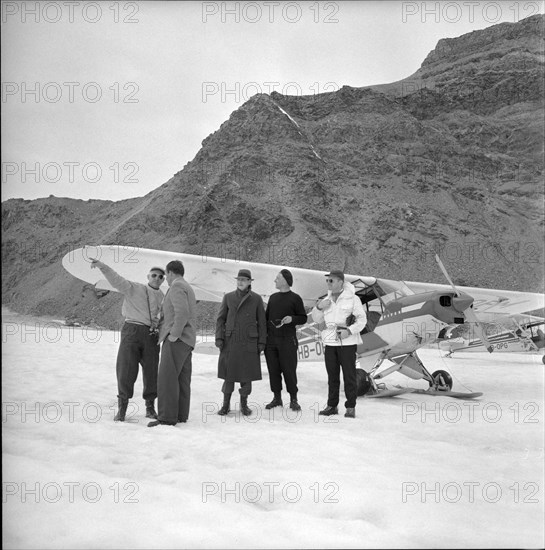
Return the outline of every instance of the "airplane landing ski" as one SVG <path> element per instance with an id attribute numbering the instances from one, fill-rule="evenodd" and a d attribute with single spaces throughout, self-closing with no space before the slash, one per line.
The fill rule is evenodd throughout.
<path id="1" fill-rule="evenodd" d="M 449 391 L 435 390 L 431 388 L 426 390 L 422 389 L 412 389 L 412 392 L 416 394 L 421 394 L 425 395 L 438 396 L 450 397 L 462 399 L 472 399 L 477 398 L 482 396 L 484 394 L 481 392 L 465 392 Z"/>
<path id="2" fill-rule="evenodd" d="M 405 394 L 412 393 L 416 390 L 412 388 L 399 388 L 397 389 L 380 389 L 375 393 L 371 394 L 369 393 L 365 394 L 365 398 L 382 398 L 399 396 Z"/>

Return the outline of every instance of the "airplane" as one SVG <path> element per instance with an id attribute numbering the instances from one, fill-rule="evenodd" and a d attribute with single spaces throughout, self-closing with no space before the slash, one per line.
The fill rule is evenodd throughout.
<path id="1" fill-rule="evenodd" d="M 492 324 L 485 323 L 485 329 L 490 343 L 496 352 L 534 353 L 543 355 L 545 347 L 545 336 L 544 331 L 545 319 L 535 316 L 515 314 Z M 466 327 L 460 325 L 445 335 L 445 339 L 438 342 L 438 348 L 449 352 L 444 357 L 451 357 L 454 353 L 463 352 L 480 352 L 484 351 L 484 345 L 480 339 L 471 337 Z"/>
<path id="2" fill-rule="evenodd" d="M 367 324 L 360 334 L 362 342 L 356 347 L 360 367 L 358 371 L 358 394 L 373 396 L 385 396 L 401 394 L 406 390 L 389 390 L 380 380 L 397 371 L 413 380 L 423 379 L 429 383 L 428 394 L 472 398 L 483 394 L 452 392 L 453 380 L 447 371 L 439 370 L 432 373 L 424 366 L 417 353 L 419 349 L 441 338 L 460 325 L 469 327 L 491 353 L 494 349 L 487 336 L 484 323 L 494 323 L 522 313 L 545 307 L 545 298 L 543 294 L 472 287 L 455 287 L 440 259 L 436 256 L 436 260 L 449 284 L 439 284 L 392 280 L 367 276 L 345 274 L 345 283 L 353 286 L 367 313 Z M 62 266 L 74 276 L 93 285 L 98 291 L 115 290 L 98 270 L 90 270 L 90 262 L 95 258 L 104 262 L 125 278 L 135 281 L 145 281 L 150 267 L 155 265 L 164 266 L 171 260 L 181 260 L 185 267 L 185 278 L 193 287 L 197 300 L 221 302 L 225 293 L 234 290 L 234 277 L 240 268 L 250 269 L 253 277 L 252 290 L 261 295 L 265 302 L 275 292 L 274 279 L 283 266 L 118 245 L 98 245 L 71 250 L 62 259 Z M 293 288 L 302 298 L 305 306 L 309 311 L 318 300 L 326 295 L 324 271 L 289 267 L 294 279 Z M 323 352 L 316 327 L 309 323 L 301 328 L 300 350 L 307 360 L 319 359 Z M 388 361 L 392 364 L 381 370 L 384 361 Z"/>

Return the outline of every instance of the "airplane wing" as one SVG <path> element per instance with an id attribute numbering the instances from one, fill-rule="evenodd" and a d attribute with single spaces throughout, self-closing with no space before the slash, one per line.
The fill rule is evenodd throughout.
<path id="1" fill-rule="evenodd" d="M 132 281 L 145 281 L 150 268 L 154 266 L 165 267 L 168 262 L 174 260 L 181 260 L 185 268 L 185 279 L 193 286 L 197 300 L 221 302 L 224 294 L 236 288 L 235 279 L 240 269 L 250 269 L 253 277 L 252 289 L 267 301 L 270 295 L 277 291 L 273 282 L 280 269 L 289 268 L 294 278 L 293 289 L 301 296 L 306 307 L 312 307 L 318 298 L 326 293 L 326 286 L 324 276 L 326 272 L 290 267 L 286 265 L 277 265 L 257 263 L 236 260 L 125 246 L 106 245 L 85 247 L 71 251 L 62 258 L 62 265 L 70 274 L 99 288 L 115 291 L 104 278 L 99 269 L 91 269 L 90 264 L 94 257 L 112 267 L 121 276 Z M 377 280 L 372 277 L 359 277 L 355 275 L 345 275 L 348 281 L 360 281 L 364 284 L 373 284 Z"/>
<path id="2" fill-rule="evenodd" d="M 545 324 L 545 318 L 524 314 L 512 314 L 499 317 L 493 322 L 487 322 L 483 323 L 488 336 L 492 337 L 506 333 L 513 333 L 516 331 L 524 332 L 527 328 L 539 326 Z M 470 327 L 465 325 L 460 325 L 453 328 L 446 339 L 462 337 L 472 341 L 478 338 L 469 338 Z"/>
<path id="3" fill-rule="evenodd" d="M 526 315 L 515 314 L 511 316 L 502 318 L 498 323 L 484 323 L 489 342 L 495 351 L 502 352 L 527 352 L 543 354 L 544 338 L 542 329 L 545 322 L 544 318 Z M 461 325 L 453 331 L 450 339 L 446 339 L 439 342 L 439 347 L 450 353 L 468 351 L 484 351 L 485 347 L 482 341 L 478 338 L 472 337 L 465 325 Z"/>
<path id="4" fill-rule="evenodd" d="M 278 272 L 285 267 L 291 270 L 294 280 L 293 289 L 301 296 L 306 307 L 312 307 L 318 298 L 326 293 L 324 275 L 326 271 L 319 271 L 280 265 L 258 263 L 190 254 L 117 245 L 104 245 L 100 246 L 88 246 L 71 251 L 62 258 L 62 266 L 74 276 L 99 288 L 115 291 L 104 278 L 99 269 L 90 269 L 91 259 L 97 258 L 111 267 L 124 278 L 135 281 L 145 281 L 150 268 L 154 266 L 165 266 L 170 260 L 182 260 L 186 271 L 185 278 L 194 288 L 197 300 L 221 302 L 224 294 L 235 289 L 234 279 L 241 268 L 251 269 L 253 279 L 252 289 L 267 301 L 269 296 L 276 291 L 274 280 Z M 545 298 L 542 294 L 471 287 L 457 287 L 475 299 L 474 308 L 483 322 L 495 322 L 500 317 L 534 310 L 545 307 Z M 420 293 L 436 290 L 451 292 L 450 285 L 413 282 L 390 281 L 382 279 L 381 284 L 391 285 L 393 290 L 402 283 L 408 292 Z M 357 287 L 374 285 L 378 280 L 374 277 L 345 274 L 345 278 Z"/>
<path id="5" fill-rule="evenodd" d="M 498 332 L 507 330 L 512 331 L 523 330 L 529 327 L 539 326 L 545 324 L 545 318 L 524 314 L 513 314 L 506 317 L 502 317 L 498 319 L 493 323 L 489 323 L 487 326 L 487 332 L 491 332 L 495 331 Z"/>

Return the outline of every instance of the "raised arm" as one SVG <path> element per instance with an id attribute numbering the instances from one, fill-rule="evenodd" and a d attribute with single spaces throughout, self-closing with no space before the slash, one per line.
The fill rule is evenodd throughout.
<path id="1" fill-rule="evenodd" d="M 91 263 L 91 269 L 98 268 L 102 272 L 109 283 L 118 291 L 124 294 L 128 294 L 132 292 L 134 288 L 134 283 L 124 278 L 117 273 L 110 267 L 99 260 L 93 259 Z"/>

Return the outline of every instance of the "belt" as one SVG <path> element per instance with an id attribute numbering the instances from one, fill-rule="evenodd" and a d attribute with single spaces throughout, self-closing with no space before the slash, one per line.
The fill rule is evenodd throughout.
<path id="1" fill-rule="evenodd" d="M 151 326 L 144 323 L 136 321 L 130 320 L 125 320 L 125 323 L 132 324 L 136 325 L 145 326 L 149 328 Z"/>

